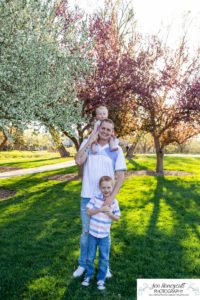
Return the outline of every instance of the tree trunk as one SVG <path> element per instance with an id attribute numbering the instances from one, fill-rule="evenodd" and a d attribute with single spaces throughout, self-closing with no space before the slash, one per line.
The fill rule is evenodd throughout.
<path id="1" fill-rule="evenodd" d="M 78 136 L 76 137 L 72 135 L 68 132 L 63 130 L 63 134 L 67 136 L 73 143 L 77 152 L 79 151 L 81 143 L 83 142 L 85 133 L 90 128 L 90 124 L 87 124 L 83 129 L 78 123 L 77 128 Z"/>
<path id="2" fill-rule="evenodd" d="M 63 144 L 61 144 L 57 146 L 57 150 L 58 150 L 61 157 L 69 157 L 70 155 L 70 154 L 66 149 Z"/>
<path id="3" fill-rule="evenodd" d="M 20 151 L 24 143 L 23 137 L 23 133 L 20 129 L 16 128 L 14 135 L 14 150 L 18 150 Z"/>
<path id="4" fill-rule="evenodd" d="M 154 140 L 156 152 L 156 173 L 160 175 L 163 175 L 164 173 L 163 164 L 164 154 L 164 150 L 162 147 L 161 149 L 159 137 L 154 137 Z"/>
<path id="5" fill-rule="evenodd" d="M 129 159 L 133 157 L 133 154 L 135 149 L 137 145 L 137 143 L 133 143 L 128 150 L 126 156 L 126 158 L 130 158 Z"/>
<path id="6" fill-rule="evenodd" d="M 8 139 L 4 131 L 5 130 L 2 130 L 3 136 L 3 140 L 0 145 L 0 151 L 4 149 L 3 148 L 5 145 Z"/>
<path id="7" fill-rule="evenodd" d="M 132 158 L 133 156 L 133 154 L 139 142 L 143 135 L 143 133 L 139 132 L 135 134 L 134 135 L 134 141 L 128 150 L 126 156 L 126 158 Z"/>
<path id="8" fill-rule="evenodd" d="M 74 144 L 76 151 L 78 152 L 80 146 L 79 142 L 75 137 L 71 136 L 68 132 L 64 131 L 63 130 L 63 134 L 65 134 Z"/>
<path id="9" fill-rule="evenodd" d="M 185 147 L 185 145 L 183 144 L 178 144 L 180 153 L 184 153 Z"/>
<path id="10" fill-rule="evenodd" d="M 53 126 L 49 126 L 49 131 L 52 137 L 57 149 L 58 150 L 61 157 L 69 157 L 70 153 L 67 151 L 62 143 L 61 139 L 58 132 L 57 131 Z"/>

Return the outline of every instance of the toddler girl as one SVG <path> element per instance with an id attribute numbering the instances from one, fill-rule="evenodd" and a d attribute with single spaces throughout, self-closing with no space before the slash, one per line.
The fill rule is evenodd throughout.
<path id="1" fill-rule="evenodd" d="M 97 132 L 100 125 L 103 120 L 108 118 L 108 110 L 106 106 L 100 105 L 102 106 L 97 107 L 95 111 L 96 114 L 95 119 L 94 127 L 93 132 Z M 110 139 L 109 143 L 110 149 L 111 151 L 115 151 L 118 150 L 118 144 L 119 142 L 117 138 L 115 138 L 114 133 Z M 97 141 L 93 143 L 91 147 L 92 149 L 93 154 L 96 154 L 96 147 Z"/>

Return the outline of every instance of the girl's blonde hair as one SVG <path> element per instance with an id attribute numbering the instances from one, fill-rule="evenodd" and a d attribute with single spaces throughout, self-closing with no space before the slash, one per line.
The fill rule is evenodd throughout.
<path id="1" fill-rule="evenodd" d="M 108 108 L 107 107 L 103 105 L 99 105 L 95 110 L 96 114 L 98 110 L 105 109 L 108 111 Z"/>

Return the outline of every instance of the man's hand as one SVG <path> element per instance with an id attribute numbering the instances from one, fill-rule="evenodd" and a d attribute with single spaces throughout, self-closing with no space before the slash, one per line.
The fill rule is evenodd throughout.
<path id="1" fill-rule="evenodd" d="M 112 203 L 113 199 L 110 195 L 108 198 L 107 196 L 103 206 L 109 206 L 110 207 Z"/>

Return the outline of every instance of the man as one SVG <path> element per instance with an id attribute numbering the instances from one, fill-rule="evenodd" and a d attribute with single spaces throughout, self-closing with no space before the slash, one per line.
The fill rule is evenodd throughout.
<path id="1" fill-rule="evenodd" d="M 81 208 L 82 230 L 82 234 L 80 240 L 80 249 L 79 266 L 73 274 L 74 277 L 78 277 L 82 275 L 86 269 L 88 249 L 88 240 L 89 222 L 90 218 L 87 214 L 87 210 L 86 206 L 92 197 L 96 194 L 100 193 L 99 186 L 99 179 L 103 176 L 110 176 L 114 181 L 114 176 L 116 173 L 116 179 L 114 187 L 112 192 L 110 196 L 106 200 L 104 204 L 110 206 L 115 198 L 123 182 L 124 178 L 124 172 L 126 168 L 125 159 L 121 147 L 118 147 L 117 151 L 113 152 L 110 150 L 109 141 L 114 131 L 114 125 L 113 121 L 109 119 L 106 119 L 101 122 L 98 133 L 93 132 L 88 139 L 85 139 L 81 145 L 80 149 L 76 155 L 75 160 L 77 165 L 83 165 L 83 175 L 81 197 Z M 96 154 L 93 154 L 91 147 L 92 143 L 97 140 L 98 142 L 96 148 Z M 108 268 L 107 277 L 112 277 Z"/>

